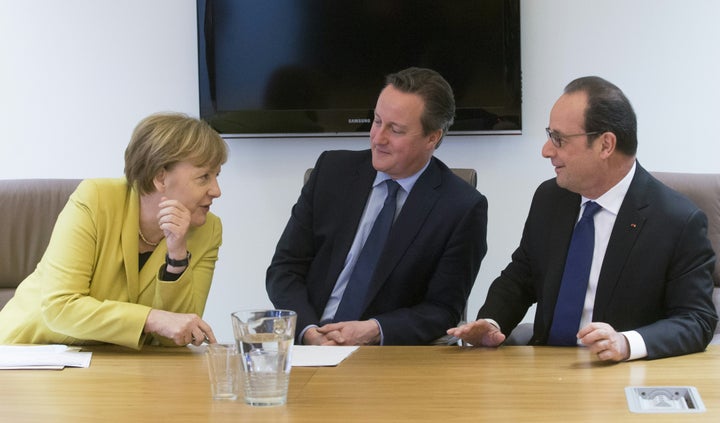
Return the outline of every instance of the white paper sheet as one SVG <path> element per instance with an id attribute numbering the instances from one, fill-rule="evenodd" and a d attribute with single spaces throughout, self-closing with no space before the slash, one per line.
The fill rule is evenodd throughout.
<path id="1" fill-rule="evenodd" d="M 63 345 L 0 345 L 0 369 L 61 369 L 65 367 L 89 367 L 92 354 L 91 352 L 81 352 L 79 347 L 70 347 Z"/>
<path id="2" fill-rule="evenodd" d="M 337 366 L 358 348 L 357 346 L 348 347 L 344 346 L 323 346 L 293 345 L 291 364 L 295 367 L 309 367 L 332 366 Z"/>

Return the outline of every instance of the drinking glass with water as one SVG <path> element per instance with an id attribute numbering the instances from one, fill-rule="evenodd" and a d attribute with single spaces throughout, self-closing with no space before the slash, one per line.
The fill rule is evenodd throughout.
<path id="1" fill-rule="evenodd" d="M 293 344 L 296 321 L 296 312 L 287 310 L 252 310 L 238 311 L 231 314 L 234 333 L 240 355 L 242 366 L 245 391 L 244 398 L 246 403 L 259 406 L 278 405 L 286 403 L 291 365 L 291 349 Z"/>

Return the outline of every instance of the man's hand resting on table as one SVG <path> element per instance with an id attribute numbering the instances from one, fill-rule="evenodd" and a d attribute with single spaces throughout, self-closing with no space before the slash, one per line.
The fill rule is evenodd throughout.
<path id="1" fill-rule="evenodd" d="M 507 337 L 494 325 L 485 319 L 479 319 L 447 330 L 448 334 L 456 337 L 473 346 L 496 347 L 503 343 Z"/>

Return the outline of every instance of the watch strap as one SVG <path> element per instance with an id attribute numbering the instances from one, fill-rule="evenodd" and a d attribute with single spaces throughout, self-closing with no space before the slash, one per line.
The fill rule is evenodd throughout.
<path id="1" fill-rule="evenodd" d="M 187 255 L 184 259 L 176 260 L 169 257 L 169 254 L 166 253 L 166 257 L 165 258 L 166 264 L 175 267 L 185 267 L 189 265 L 189 262 L 191 257 L 191 253 L 187 251 Z"/>

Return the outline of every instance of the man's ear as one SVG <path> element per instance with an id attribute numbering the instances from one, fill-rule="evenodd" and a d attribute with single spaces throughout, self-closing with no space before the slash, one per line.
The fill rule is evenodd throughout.
<path id="1" fill-rule="evenodd" d="M 601 155 L 605 158 L 609 157 L 615 152 L 616 148 L 617 140 L 616 135 L 612 132 L 607 131 L 600 135 L 599 139 L 601 151 Z"/>
<path id="2" fill-rule="evenodd" d="M 433 150 L 436 149 L 439 141 L 442 137 L 443 132 L 441 128 L 431 133 L 428 139 L 431 146 Z"/>

